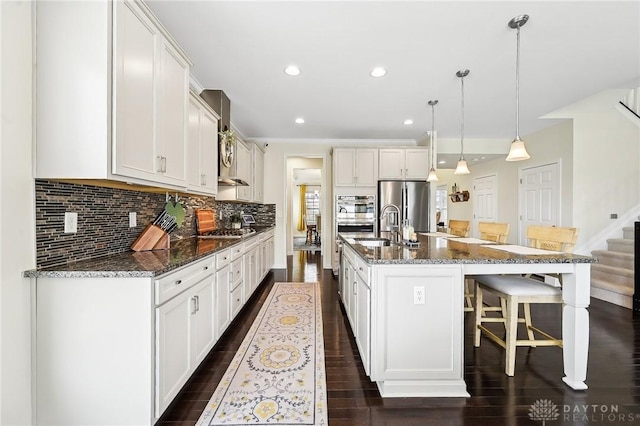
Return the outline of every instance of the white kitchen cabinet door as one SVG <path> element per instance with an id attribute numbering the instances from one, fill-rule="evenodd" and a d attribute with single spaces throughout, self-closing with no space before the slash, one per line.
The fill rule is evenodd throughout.
<path id="1" fill-rule="evenodd" d="M 243 291 L 243 303 L 247 302 L 253 293 L 258 283 L 258 262 L 257 255 L 258 249 L 256 245 L 245 253 L 243 257 L 244 272 L 243 283 L 244 290 Z"/>
<path id="2" fill-rule="evenodd" d="M 195 302 L 191 291 L 186 291 L 160 306 L 156 310 L 156 382 L 156 416 L 160 415 L 167 407 L 190 376 L 192 370 L 191 353 L 191 334 L 190 329 Z"/>
<path id="3" fill-rule="evenodd" d="M 230 323 L 230 273 L 230 266 L 228 264 L 216 272 L 215 311 L 216 338 L 219 339 Z"/>
<path id="4" fill-rule="evenodd" d="M 156 51 L 161 36 L 158 30 L 137 5 L 131 2 L 115 2 L 116 20 L 114 53 L 115 57 L 113 90 L 115 99 L 114 136 L 115 163 L 113 173 L 145 179 L 154 180 L 162 168 L 161 153 L 156 153 L 155 136 L 155 116 L 156 84 L 159 78 L 156 57 Z"/>
<path id="5" fill-rule="evenodd" d="M 195 304 L 195 314 L 192 310 L 192 323 L 191 330 L 192 340 L 191 361 L 194 370 L 206 356 L 216 342 L 216 338 L 214 324 L 215 324 L 214 311 L 215 275 L 212 274 L 194 287 L 192 294 L 192 298 Z"/>
<path id="6" fill-rule="evenodd" d="M 371 339 L 370 332 L 371 302 L 371 291 L 368 282 L 360 274 L 356 273 L 355 284 L 355 309 L 356 325 L 354 333 L 356 337 L 356 342 L 366 375 L 370 375 L 370 343 Z"/>
<path id="7" fill-rule="evenodd" d="M 253 197 L 253 202 L 264 203 L 264 152 L 254 143 L 252 147 L 253 169 L 253 173 L 251 185 L 252 185 Z"/>
<path id="8" fill-rule="evenodd" d="M 156 121 L 156 157 L 161 163 L 159 180 L 173 184 L 185 184 L 186 121 L 189 89 L 189 63 L 169 44 L 161 40 L 158 64 L 159 71 L 157 101 L 156 108 L 157 114 Z"/>
<path id="9" fill-rule="evenodd" d="M 376 186 L 378 177 L 378 149 L 356 149 L 356 184 L 359 186 Z"/>
<path id="10" fill-rule="evenodd" d="M 238 140 L 236 144 L 236 157 L 235 161 L 237 161 L 237 176 L 242 179 L 250 185 L 252 181 L 252 177 L 251 154 L 249 148 L 242 142 Z M 235 188 L 237 189 L 236 199 L 242 201 L 251 201 L 252 194 L 252 190 L 251 186 L 239 186 Z"/>
<path id="11" fill-rule="evenodd" d="M 405 160 L 404 156 L 405 154 L 403 149 L 379 149 L 379 179 L 404 179 Z"/>
<path id="12" fill-rule="evenodd" d="M 202 112 L 200 140 L 201 152 L 200 164 L 201 182 L 202 187 L 207 193 L 215 195 L 217 193 L 218 183 L 217 179 L 218 171 L 218 119 L 212 114 L 207 111 Z"/>
<path id="13" fill-rule="evenodd" d="M 217 134 L 218 119 L 195 93 L 191 92 L 189 97 L 187 145 L 186 154 L 186 175 L 188 188 L 196 192 L 200 192 L 209 195 L 215 195 L 217 191 L 217 168 L 218 156 L 217 143 L 218 139 Z"/>
<path id="14" fill-rule="evenodd" d="M 334 186 L 354 186 L 355 182 L 355 149 L 350 149 L 336 148 L 333 150 L 334 162 Z"/>
<path id="15" fill-rule="evenodd" d="M 411 149 L 405 149 L 405 179 L 418 179 L 422 180 L 426 178 L 430 169 L 429 164 L 429 151 L 425 148 L 419 148 Z"/>

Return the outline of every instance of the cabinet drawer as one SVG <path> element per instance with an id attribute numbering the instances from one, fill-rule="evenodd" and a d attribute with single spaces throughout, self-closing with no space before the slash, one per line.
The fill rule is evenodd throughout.
<path id="1" fill-rule="evenodd" d="M 231 253 L 230 249 L 228 249 L 218 253 L 216 256 L 216 270 L 220 270 L 231 262 Z"/>
<path id="2" fill-rule="evenodd" d="M 214 273 L 214 255 L 192 263 L 182 268 L 164 275 L 155 280 L 155 301 L 156 305 L 160 305 L 186 290 L 207 276 Z"/>
<path id="3" fill-rule="evenodd" d="M 356 273 L 360 276 L 363 281 L 363 282 L 368 284 L 369 280 L 369 267 L 367 263 L 360 257 L 356 255 L 354 266 L 356 270 Z"/>
<path id="4" fill-rule="evenodd" d="M 244 251 L 243 248 L 243 244 L 237 244 L 230 248 L 231 252 L 231 259 L 234 260 L 242 257 Z"/>
<path id="5" fill-rule="evenodd" d="M 243 249 L 244 253 L 246 253 L 250 251 L 257 246 L 259 242 L 259 238 L 254 236 L 255 237 L 250 237 L 249 241 L 245 241 L 243 245 Z"/>
<path id="6" fill-rule="evenodd" d="M 242 281 L 243 275 L 243 267 L 242 258 L 234 260 L 231 264 L 230 277 L 231 287 L 234 288 Z"/>
<path id="7" fill-rule="evenodd" d="M 238 286 L 230 292 L 230 296 L 231 312 L 232 318 L 235 317 L 242 307 L 242 286 Z"/>

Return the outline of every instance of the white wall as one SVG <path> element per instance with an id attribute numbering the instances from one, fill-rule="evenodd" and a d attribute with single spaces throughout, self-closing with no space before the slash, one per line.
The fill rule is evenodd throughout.
<path id="1" fill-rule="evenodd" d="M 621 238 L 621 228 L 629 223 L 623 223 L 623 216 L 629 213 L 634 220 L 638 220 L 640 200 L 640 128 L 612 106 L 599 114 L 577 112 L 574 119 L 574 178 L 573 223 L 585 237 L 578 243 L 588 244 L 588 250 L 606 247 L 604 239 L 600 238 L 595 242 L 589 241 L 589 237 L 597 234 L 603 229 L 609 228 Z M 618 214 L 618 219 L 610 219 L 612 213 Z"/>
<path id="2" fill-rule="evenodd" d="M 469 163 L 471 174 L 467 175 L 453 175 L 453 169 L 438 169 L 439 184 L 446 184 L 450 193 L 452 185 L 456 182 L 460 190 L 469 190 L 471 194 L 470 201 L 453 203 L 449 201 L 448 208 L 449 219 L 473 220 L 473 179 L 492 174 L 497 174 L 498 184 L 498 204 L 497 221 L 510 223 L 511 227 L 508 243 L 518 243 L 518 173 L 520 169 L 547 164 L 558 160 L 562 163 L 561 187 L 561 225 L 570 226 L 572 219 L 573 164 L 572 155 L 572 122 L 568 120 L 561 123 L 524 137 L 531 159 L 519 162 L 505 162 L 507 151 L 504 152 L 504 158 L 477 164 Z M 473 235 L 478 236 L 474 229 Z"/>
<path id="3" fill-rule="evenodd" d="M 31 344 L 30 285 L 29 280 L 22 278 L 22 272 L 35 267 L 34 183 L 32 175 L 32 7 L 34 3 L 21 1 L 1 1 L 0 6 L 0 109 L 2 120 L 0 124 L 0 248 L 0 425 L 31 425 Z"/>

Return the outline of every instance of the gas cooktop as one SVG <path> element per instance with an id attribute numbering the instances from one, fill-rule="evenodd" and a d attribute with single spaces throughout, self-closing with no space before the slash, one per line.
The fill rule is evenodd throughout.
<path id="1" fill-rule="evenodd" d="M 254 229 L 246 228 L 241 228 L 239 229 L 235 228 L 233 229 L 218 229 L 210 231 L 202 235 L 198 235 L 199 238 L 207 238 L 230 239 L 237 239 L 254 234 L 256 232 Z"/>

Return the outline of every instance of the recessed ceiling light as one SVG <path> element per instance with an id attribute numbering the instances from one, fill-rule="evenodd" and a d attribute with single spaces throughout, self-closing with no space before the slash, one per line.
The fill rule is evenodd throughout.
<path id="1" fill-rule="evenodd" d="M 301 72 L 300 68 L 298 66 L 294 65 L 288 65 L 284 70 L 284 72 L 288 75 L 292 76 L 296 76 L 300 74 Z"/>
<path id="2" fill-rule="evenodd" d="M 302 118 L 296 118 L 295 121 L 295 123 L 300 124 L 304 124 L 305 122 L 306 121 Z"/>
<path id="3" fill-rule="evenodd" d="M 385 68 L 381 67 L 374 67 L 370 73 L 370 75 L 373 77 L 381 77 L 385 75 L 386 75 L 387 71 Z"/>
<path id="4" fill-rule="evenodd" d="M 473 158 L 472 161 L 476 161 L 476 162 L 480 160 L 477 158 Z"/>
<path id="5" fill-rule="evenodd" d="M 414 124 L 414 121 L 411 119 L 407 119 L 402 123 L 405 125 L 410 125 Z"/>
<path id="6" fill-rule="evenodd" d="M 446 164 L 446 161 L 445 160 L 442 160 L 438 161 L 438 164 Z"/>

